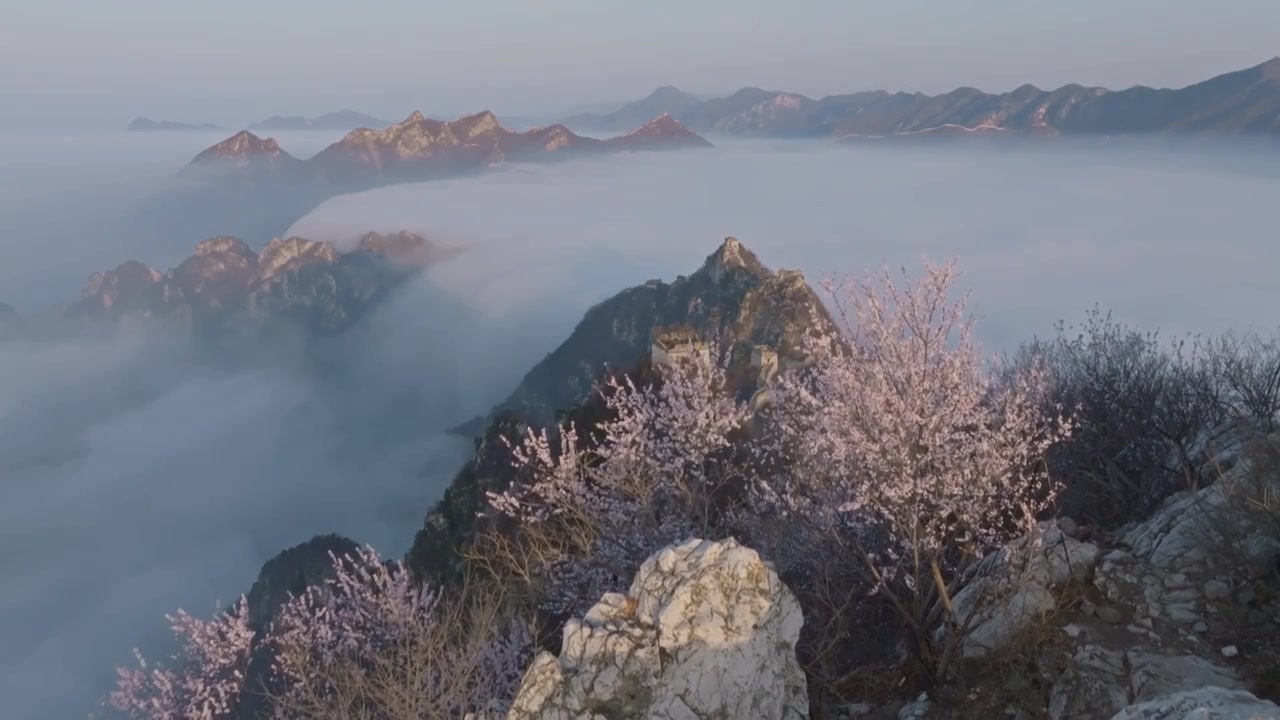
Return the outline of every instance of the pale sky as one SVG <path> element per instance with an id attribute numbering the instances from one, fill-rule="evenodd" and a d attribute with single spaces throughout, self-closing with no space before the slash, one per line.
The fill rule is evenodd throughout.
<path id="1" fill-rule="evenodd" d="M 760 0 L 473 0 L 469 2 L 420 0 L 7 0 L 0 14 L 0 115 L 53 120 L 93 117 L 113 122 L 134 116 L 238 124 L 272 114 L 313 114 L 348 107 L 394 119 L 416 109 L 445 115 L 488 108 L 511 114 L 553 114 L 585 103 L 634 99 L 665 83 L 700 93 L 724 93 L 749 84 L 817 96 L 868 89 L 945 91 L 964 84 L 999 92 L 1029 81 L 1046 88 L 1063 84 L 1180 86 L 1280 55 L 1280 3 L 1269 0 L 798 0 L 767 2 Z"/>

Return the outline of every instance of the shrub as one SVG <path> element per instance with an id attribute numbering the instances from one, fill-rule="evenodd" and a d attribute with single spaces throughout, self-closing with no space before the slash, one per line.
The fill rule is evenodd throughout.
<path id="1" fill-rule="evenodd" d="M 730 436 L 746 421 L 746 408 L 726 392 L 724 373 L 719 365 L 690 361 L 663 368 L 651 382 L 637 382 L 628 376 L 607 379 L 597 390 L 604 403 L 604 418 L 588 432 L 570 424 L 553 431 L 531 431 L 513 450 L 517 471 L 528 473 L 528 481 L 490 496 L 492 512 L 517 523 L 516 537 L 509 543 L 488 545 L 505 572 L 514 572 L 531 585 L 547 611 L 569 614 L 595 602 L 601 594 L 626 584 L 646 557 L 665 545 L 691 537 L 713 537 L 720 534 L 727 488 L 736 478 L 725 456 L 731 453 Z"/>
<path id="2" fill-rule="evenodd" d="M 243 596 L 236 604 L 207 620 L 196 618 L 182 611 L 168 617 L 171 629 L 179 643 L 179 652 L 167 663 L 149 664 L 138 650 L 134 650 L 137 668 L 117 668 L 117 686 L 105 701 L 109 707 L 139 720 L 171 720 L 175 718 L 206 720 L 231 716 L 238 704 L 250 658 L 253 633 L 248 624 L 248 605 Z"/>
<path id="3" fill-rule="evenodd" d="M 759 452 L 761 516 L 780 519 L 766 542 L 778 562 L 810 576 L 824 576 L 822 565 L 848 563 L 839 569 L 888 601 L 907 630 L 907 645 L 918 668 L 933 677 L 943 678 L 969 619 L 954 616 L 950 602 L 963 568 L 972 558 L 1025 532 L 1054 495 L 1040 459 L 1045 450 L 1070 433 L 1069 421 L 1043 413 L 1047 376 L 1042 366 L 1030 365 L 1003 385 L 993 385 L 970 339 L 972 320 L 964 315 L 964 301 L 949 302 L 946 295 L 955 277 L 954 266 L 930 267 L 920 284 L 896 285 L 887 270 L 879 280 L 826 286 L 841 322 L 845 342 L 812 348 L 816 362 L 809 371 L 781 375 L 773 390 Z M 932 631 L 940 620 L 950 629 L 938 640 Z"/>
<path id="4" fill-rule="evenodd" d="M 271 654 L 270 709 L 280 718 L 423 720 L 461 716 L 468 711 L 501 711 L 514 694 L 532 647 L 525 625 L 506 619 L 500 595 L 492 586 L 473 584 L 445 594 L 415 583 L 400 563 L 383 563 L 370 548 L 334 561 L 334 579 L 291 599 L 280 609 L 267 632 L 257 638 L 248 626 L 246 601 L 208 621 L 180 613 L 170 620 L 183 648 L 168 666 L 151 669 L 139 655 L 139 669 L 119 671 L 117 689 L 107 698 L 110 706 L 140 720 L 235 718 L 244 697 L 246 671 L 253 653 Z"/>
<path id="5" fill-rule="evenodd" d="M 1054 339 L 1030 341 L 1003 362 L 1001 373 L 1017 373 L 1029 362 L 1046 364 L 1051 379 L 1046 408 L 1067 407 L 1076 423 L 1072 436 L 1048 452 L 1051 473 L 1066 484 L 1059 501 L 1059 512 L 1088 523 L 1114 526 L 1147 514 L 1173 491 L 1196 488 L 1196 479 L 1179 474 L 1191 464 L 1188 454 L 1197 432 L 1230 419 L 1248 419 L 1274 430 L 1280 411 L 1280 339 L 1231 332 L 1212 339 L 1194 337 L 1163 340 L 1158 333 L 1134 331 L 1095 308 L 1078 328 L 1059 323 Z"/>

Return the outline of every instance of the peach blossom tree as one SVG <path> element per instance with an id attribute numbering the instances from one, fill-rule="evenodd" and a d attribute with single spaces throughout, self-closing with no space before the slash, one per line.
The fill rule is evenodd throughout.
<path id="1" fill-rule="evenodd" d="M 948 298 L 956 275 L 954 263 L 940 267 L 928 266 L 922 280 L 896 282 L 891 273 L 824 285 L 844 337 L 811 344 L 812 365 L 806 370 L 779 375 L 771 389 L 756 449 L 760 478 L 755 487 L 759 517 L 774 520 L 764 542 L 780 564 L 802 574 L 822 572 L 821 564 L 842 563 L 872 591 L 883 595 L 906 624 L 916 658 L 941 673 L 953 642 L 969 619 L 952 616 L 950 600 L 970 560 L 1027 532 L 1056 493 L 1041 461 L 1046 450 L 1071 432 L 1069 420 L 1043 412 L 1047 378 L 1042 365 L 1029 362 L 1021 375 L 996 384 L 972 341 L 973 318 L 965 313 L 967 298 Z M 940 649 L 932 630 L 941 620 L 954 630 Z"/>

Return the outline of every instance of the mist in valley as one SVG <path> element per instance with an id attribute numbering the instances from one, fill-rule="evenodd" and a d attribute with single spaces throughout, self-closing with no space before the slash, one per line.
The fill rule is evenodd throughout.
<path id="1" fill-rule="evenodd" d="M 726 235 L 735 235 L 773 268 L 800 268 L 812 282 L 834 274 L 956 258 L 979 315 L 978 335 L 994 353 L 1080 317 L 1095 303 L 1135 327 L 1178 333 L 1274 327 L 1280 287 L 1274 280 L 1274 208 L 1280 200 L 1280 178 L 1252 147 L 1116 147 L 1098 143 L 1061 143 L 1015 150 L 971 147 L 840 147 L 814 142 L 713 140 L 717 150 L 619 155 L 503 168 L 483 176 L 390 187 L 331 199 L 294 223 L 287 233 L 347 246 L 362 232 L 407 229 L 462 250 L 404 285 L 363 324 L 321 348 L 327 373 L 316 373 L 311 359 L 288 354 L 230 367 L 207 363 L 185 339 L 127 333 L 114 339 L 0 342 L 0 671 L 0 694 L 22 718 L 82 716 L 110 685 L 113 665 L 130 662 L 131 647 L 163 648 L 164 614 L 180 607 L 202 614 L 248 590 L 262 561 L 318 533 L 341 532 L 397 557 L 470 450 L 470 441 L 443 432 L 500 401 L 530 367 L 565 338 L 586 309 L 627 286 L 693 272 Z M 132 258 L 166 270 L 192 251 L 192 242 L 142 243 L 120 219 L 210 140 L 194 135 L 0 140 L 5 170 L 0 179 L 0 299 L 24 311 L 76 298 L 87 274 Z M 282 147 L 300 157 L 317 150 L 282 137 Z"/>

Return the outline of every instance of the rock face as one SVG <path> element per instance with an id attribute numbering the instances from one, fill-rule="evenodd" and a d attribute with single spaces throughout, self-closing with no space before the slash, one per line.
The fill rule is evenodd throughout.
<path id="1" fill-rule="evenodd" d="M 825 308 L 800 273 L 784 270 L 773 272 L 739 241 L 729 236 L 692 275 L 668 283 L 655 280 L 623 292 L 589 309 L 569 337 L 527 373 L 513 393 L 493 411 L 517 411 L 536 424 L 550 423 L 558 410 L 569 408 L 587 396 L 595 380 L 606 367 L 629 368 L 649 354 L 654 332 L 668 326 L 688 326 L 704 337 L 718 337 L 724 344 L 736 347 L 739 364 L 747 360 L 752 346 L 763 345 L 773 348 L 783 360 L 800 361 L 802 340 L 807 334 L 835 332 Z"/>
<path id="2" fill-rule="evenodd" d="M 355 251 L 341 254 L 331 244 L 294 237 L 273 239 L 257 254 L 238 238 L 222 236 L 198 242 L 194 254 L 165 275 L 136 261 L 128 261 L 111 271 L 92 275 L 80 300 L 68 309 L 68 317 L 80 325 L 110 329 L 126 323 L 167 322 L 191 327 L 201 337 L 212 338 L 227 330 L 295 324 L 308 331 L 330 332 L 346 327 L 394 287 L 428 263 L 440 257 L 440 251 L 421 237 L 404 232 L 388 235 L 370 233 L 361 238 Z"/>
<path id="3" fill-rule="evenodd" d="M 674 118 L 695 131 L 767 136 L 888 137 L 970 136 L 1119 135 L 1153 133 L 1280 134 L 1280 57 L 1265 63 L 1175 90 L 1139 86 L 1119 91 L 1073 84 L 1047 91 L 1028 84 L 1006 93 L 990 94 L 967 86 L 935 97 L 919 93 L 873 91 L 824 97 L 818 101 L 795 93 L 746 87 L 727 97 L 699 100 L 670 89 L 661 89 L 650 96 L 604 116 L 579 116 L 565 120 L 569 125 L 616 130 L 642 111 L 670 112 Z"/>
<path id="4" fill-rule="evenodd" d="M 507 720 L 563 720 L 618 718 L 654 720 L 731 717 L 737 720 L 798 720 L 809 717 L 806 682 L 794 652 L 803 620 L 797 600 L 758 554 L 730 540 L 719 542 L 693 540 L 661 550 L 642 565 L 628 594 L 608 594 L 581 619 L 567 622 L 560 656 L 540 653 L 527 672 Z"/>

